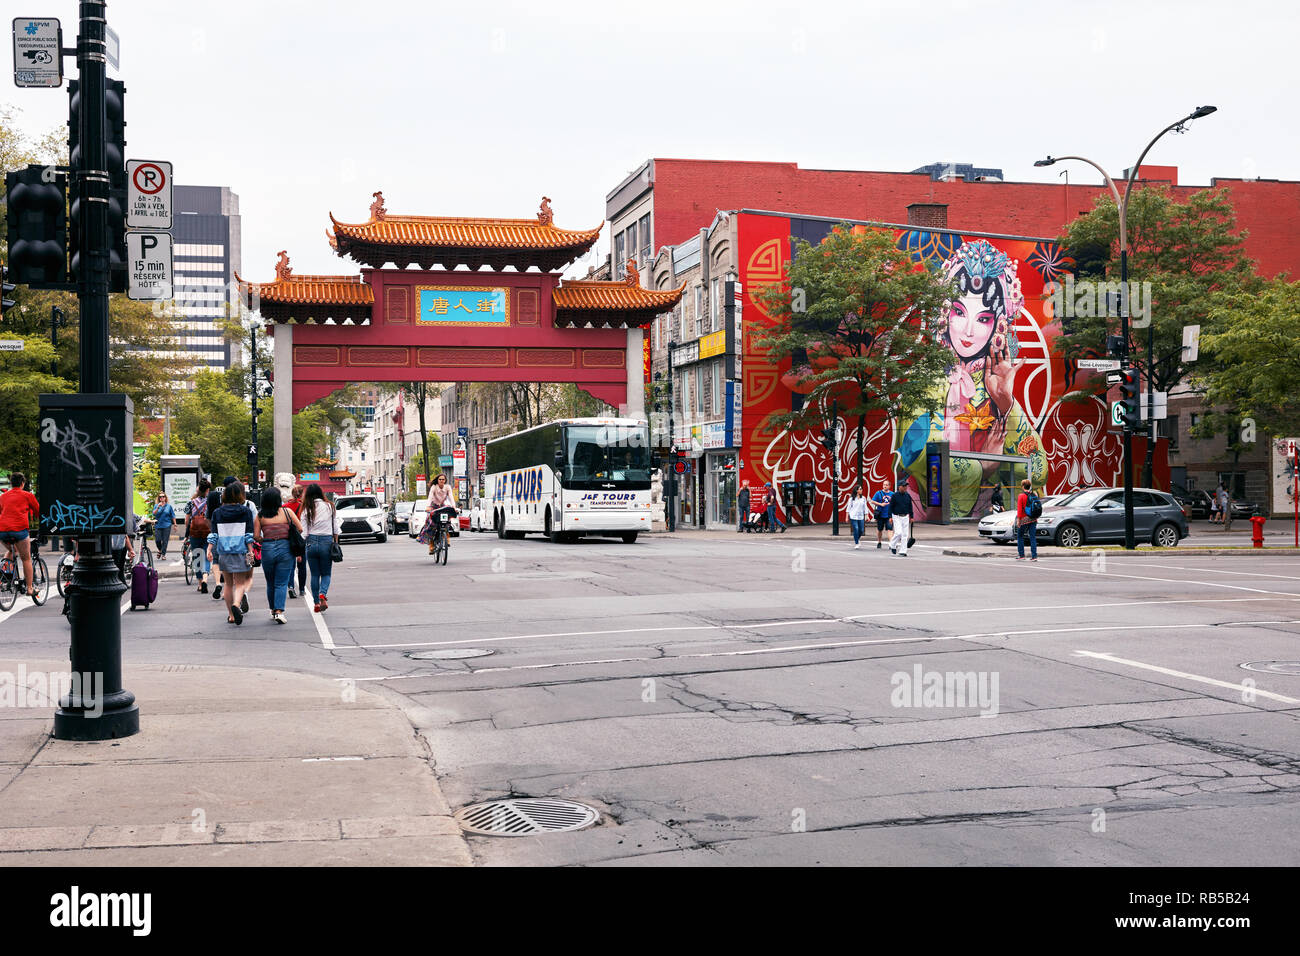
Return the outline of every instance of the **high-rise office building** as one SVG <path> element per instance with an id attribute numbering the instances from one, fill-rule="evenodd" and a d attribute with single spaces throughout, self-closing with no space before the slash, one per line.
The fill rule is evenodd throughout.
<path id="1" fill-rule="evenodd" d="M 174 212 L 172 234 L 174 242 L 175 308 L 173 316 L 176 350 L 191 366 L 191 372 L 204 368 L 221 371 L 231 367 L 233 349 L 240 347 L 229 340 L 224 324 L 233 315 L 232 306 L 239 301 L 234 292 L 234 272 L 241 269 L 241 221 L 238 196 L 225 186 L 198 186 L 176 185 L 174 191 Z"/>

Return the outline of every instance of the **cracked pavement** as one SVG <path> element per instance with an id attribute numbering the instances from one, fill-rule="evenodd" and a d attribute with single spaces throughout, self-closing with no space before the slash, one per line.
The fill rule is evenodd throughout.
<path id="1" fill-rule="evenodd" d="M 1295 865 L 1300 853 L 1300 677 L 1242 670 L 1244 661 L 1300 660 L 1300 561 L 1280 555 L 1114 558 L 1100 574 L 1078 559 L 1045 557 L 1037 564 L 958 558 L 922 544 L 904 561 L 829 537 L 796 541 L 707 533 L 561 545 L 466 534 L 455 540 L 448 567 L 435 567 L 408 538 L 351 546 L 331 588 L 328 650 L 300 601 L 285 628 L 260 620 L 260 574 L 248 623 L 235 630 L 216 606 L 169 580 L 155 610 L 124 618 L 128 688 L 131 664 L 226 664 L 298 670 L 347 680 L 400 701 L 428 743 L 443 792 L 453 807 L 508 795 L 566 797 L 601 809 L 602 823 L 582 832 L 523 838 L 469 837 L 478 864 Z M 55 608 L 29 610 L 0 623 L 9 656 L 45 657 L 66 645 L 66 629 Z M 488 651 L 462 659 L 418 660 L 411 653 Z"/>

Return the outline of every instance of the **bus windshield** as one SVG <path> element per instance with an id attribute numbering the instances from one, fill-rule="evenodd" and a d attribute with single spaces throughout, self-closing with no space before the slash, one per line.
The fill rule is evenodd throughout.
<path id="1" fill-rule="evenodd" d="M 650 488 L 651 464 L 648 428 L 644 426 L 569 425 L 564 428 L 564 460 L 563 487 L 578 489 L 591 489 L 615 487 L 633 490 L 644 490 Z"/>

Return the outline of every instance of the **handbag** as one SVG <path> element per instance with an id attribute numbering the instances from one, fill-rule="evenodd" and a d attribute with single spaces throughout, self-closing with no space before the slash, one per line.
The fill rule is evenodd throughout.
<path id="1" fill-rule="evenodd" d="M 343 553 L 341 547 L 337 541 L 331 543 L 331 549 L 330 553 L 332 562 L 341 562 L 343 559 Z"/>
<path id="2" fill-rule="evenodd" d="M 290 519 L 287 538 L 290 554 L 295 557 L 302 557 L 305 553 L 305 540 L 301 532 L 291 519 Z"/>

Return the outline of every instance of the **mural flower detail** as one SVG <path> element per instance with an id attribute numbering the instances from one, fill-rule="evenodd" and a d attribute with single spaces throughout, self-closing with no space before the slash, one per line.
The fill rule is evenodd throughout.
<path id="1" fill-rule="evenodd" d="M 1033 251 L 1026 259 L 1027 264 L 1035 268 L 1046 282 L 1057 281 L 1068 273 L 1072 273 L 1075 265 L 1073 258 L 1067 255 L 1058 243 L 1050 241 L 1041 241 L 1036 243 Z"/>
<path id="2" fill-rule="evenodd" d="M 976 408 L 972 403 L 966 403 L 964 412 L 954 416 L 954 420 L 965 424 L 972 433 L 976 431 L 987 430 L 993 425 L 995 418 L 990 412 L 990 402 L 986 401 Z"/>

